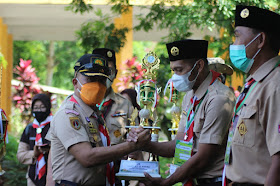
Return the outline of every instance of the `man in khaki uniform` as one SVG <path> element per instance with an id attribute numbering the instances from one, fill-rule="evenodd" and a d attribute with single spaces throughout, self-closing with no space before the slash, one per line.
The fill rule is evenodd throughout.
<path id="1" fill-rule="evenodd" d="M 280 56 L 278 56 L 280 45 L 280 15 L 273 12 L 252 6 L 237 6 L 235 16 L 235 44 L 230 46 L 230 58 L 233 64 L 239 69 L 248 74 L 243 91 L 237 99 L 233 122 L 230 130 L 226 156 L 226 175 L 229 185 L 252 185 L 280 186 L 280 84 Z"/>
<path id="2" fill-rule="evenodd" d="M 126 142 L 117 145 L 111 146 L 108 131 L 105 122 L 95 104 L 100 104 L 104 97 L 106 90 L 106 78 L 109 78 L 109 69 L 106 59 L 99 55 L 85 54 L 75 63 L 75 75 L 72 81 L 74 88 L 74 94 L 71 98 L 66 100 L 62 106 L 57 112 L 52 120 L 49 134 L 52 144 L 51 150 L 52 174 L 57 185 L 114 185 L 115 179 L 113 165 L 112 161 L 125 155 L 133 151 L 142 146 L 145 140 L 149 142 L 148 131 L 142 132 L 144 140 L 140 140 L 136 143 Z"/>
<path id="3" fill-rule="evenodd" d="M 111 86 L 113 82 L 117 75 L 118 70 L 116 68 L 116 64 L 115 51 L 110 49 L 104 48 L 98 48 L 93 50 L 92 54 L 97 54 L 101 55 L 106 58 L 108 62 L 108 66 L 110 70 L 110 74 L 109 76 L 112 81 L 108 79 L 106 83 L 107 87 L 103 104 L 101 110 L 104 116 L 108 128 L 111 141 L 111 145 L 122 143 L 124 140 L 125 135 L 127 131 L 124 127 L 130 125 L 130 121 L 128 119 L 130 118 L 134 108 L 133 107 L 131 102 L 127 99 L 118 93 L 115 93 Z M 137 125 L 140 122 L 136 121 Z"/>
<path id="4" fill-rule="evenodd" d="M 203 40 L 182 40 L 167 44 L 167 48 L 170 61 L 170 66 L 174 73 L 172 80 L 176 89 L 182 92 L 187 92 L 182 103 L 182 113 L 178 131 L 175 140 L 161 143 L 155 142 L 150 142 L 145 145 L 144 149 L 160 156 L 170 157 L 174 157 L 174 152 L 177 147 L 178 140 L 183 140 L 181 143 L 187 144 L 188 149 L 185 155 L 190 154 L 187 161 L 177 169 L 171 176 L 166 179 L 158 178 L 152 178 L 146 173 L 145 185 L 172 185 L 178 182 L 186 182 L 186 180 L 191 180 L 195 177 L 199 186 L 221 186 L 224 155 L 227 137 L 228 128 L 229 128 L 234 105 L 235 97 L 228 87 L 216 79 L 220 74 L 213 71 L 209 71 L 207 59 L 208 42 Z M 135 141 L 136 134 L 133 130 L 129 135 L 128 141 Z"/>

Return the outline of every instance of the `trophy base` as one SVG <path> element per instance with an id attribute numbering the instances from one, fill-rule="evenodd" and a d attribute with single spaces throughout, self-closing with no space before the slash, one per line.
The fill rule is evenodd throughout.
<path id="1" fill-rule="evenodd" d="M 128 160 L 121 160 L 120 169 L 120 170 L 116 175 L 119 179 L 124 180 L 142 180 L 145 178 L 144 173 L 145 172 L 147 172 L 151 176 L 156 178 L 160 178 L 161 177 L 159 173 L 159 165 L 157 161 L 146 161 Z"/>

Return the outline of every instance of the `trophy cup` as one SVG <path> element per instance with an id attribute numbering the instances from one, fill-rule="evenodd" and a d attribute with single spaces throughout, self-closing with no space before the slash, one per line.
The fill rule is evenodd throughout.
<path id="1" fill-rule="evenodd" d="M 139 113 L 140 121 L 140 125 L 145 129 L 151 129 L 151 137 L 152 137 L 151 141 L 158 141 L 158 134 L 161 127 L 157 126 L 158 119 L 155 108 L 157 104 L 158 100 L 158 95 L 161 89 L 156 87 L 156 78 L 155 71 L 159 69 L 159 65 L 160 61 L 154 52 L 148 52 L 142 60 L 142 69 L 144 69 L 144 79 L 138 82 L 136 87 L 137 93 L 137 99 L 138 103 L 142 109 L 141 109 Z M 126 160 L 121 160 L 120 171 L 116 175 L 118 178 L 126 180 L 140 180 L 144 178 L 144 172 L 148 173 L 153 177 L 160 177 L 159 172 L 159 166 L 158 161 L 148 161 Z M 134 121 L 137 116 L 137 110 L 134 111 L 130 119 L 130 126 L 125 126 L 128 130 L 132 128 L 137 128 L 140 126 L 136 126 Z"/>
<path id="2" fill-rule="evenodd" d="M 169 98 L 168 102 L 172 102 L 173 104 L 172 108 L 171 109 L 171 113 L 172 117 L 171 121 L 172 123 L 172 127 L 169 129 L 167 130 L 171 131 L 171 139 L 173 140 L 175 139 L 179 124 L 180 120 L 180 116 L 181 112 L 179 105 L 178 107 L 177 104 L 179 97 L 178 95 L 179 93 L 174 87 L 173 83 L 171 79 L 170 78 L 166 85 L 164 91 L 164 96 L 166 93 L 167 89 L 169 89 Z"/>

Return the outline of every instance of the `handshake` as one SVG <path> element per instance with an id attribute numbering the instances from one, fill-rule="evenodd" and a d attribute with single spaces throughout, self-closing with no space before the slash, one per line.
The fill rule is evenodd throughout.
<path id="1" fill-rule="evenodd" d="M 144 129 L 143 127 L 139 127 L 137 128 L 131 128 L 129 133 L 127 137 L 127 141 L 130 142 L 134 142 L 136 144 L 136 148 L 139 150 L 143 150 L 148 147 L 151 142 L 151 138 L 150 129 Z"/>

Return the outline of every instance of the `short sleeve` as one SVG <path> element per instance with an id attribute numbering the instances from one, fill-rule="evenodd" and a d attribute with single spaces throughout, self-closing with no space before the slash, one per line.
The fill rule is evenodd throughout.
<path id="1" fill-rule="evenodd" d="M 215 95 L 208 101 L 206 106 L 205 109 L 205 118 L 201 132 L 199 140 L 199 143 L 216 144 L 221 145 L 228 131 L 232 117 L 234 105 L 234 99 L 230 99 L 228 96 L 222 95 Z"/>
<path id="2" fill-rule="evenodd" d="M 60 110 L 55 116 L 51 123 L 51 124 L 54 129 L 51 134 L 51 138 L 55 137 L 59 139 L 67 151 L 69 147 L 75 144 L 82 142 L 89 142 L 89 138 L 85 128 L 83 124 L 82 125 L 82 121 L 79 117 L 64 113 L 62 109 L 61 111 Z M 76 121 L 75 122 L 75 123 L 72 122 Z"/>
<path id="3" fill-rule="evenodd" d="M 279 88 L 274 91 L 271 94 L 265 102 L 262 114 L 262 118 L 261 123 L 263 126 L 266 137 L 266 141 L 268 149 L 270 156 L 272 156 L 278 152 L 280 151 L 280 116 L 279 112 L 280 108 L 280 90 Z"/>

